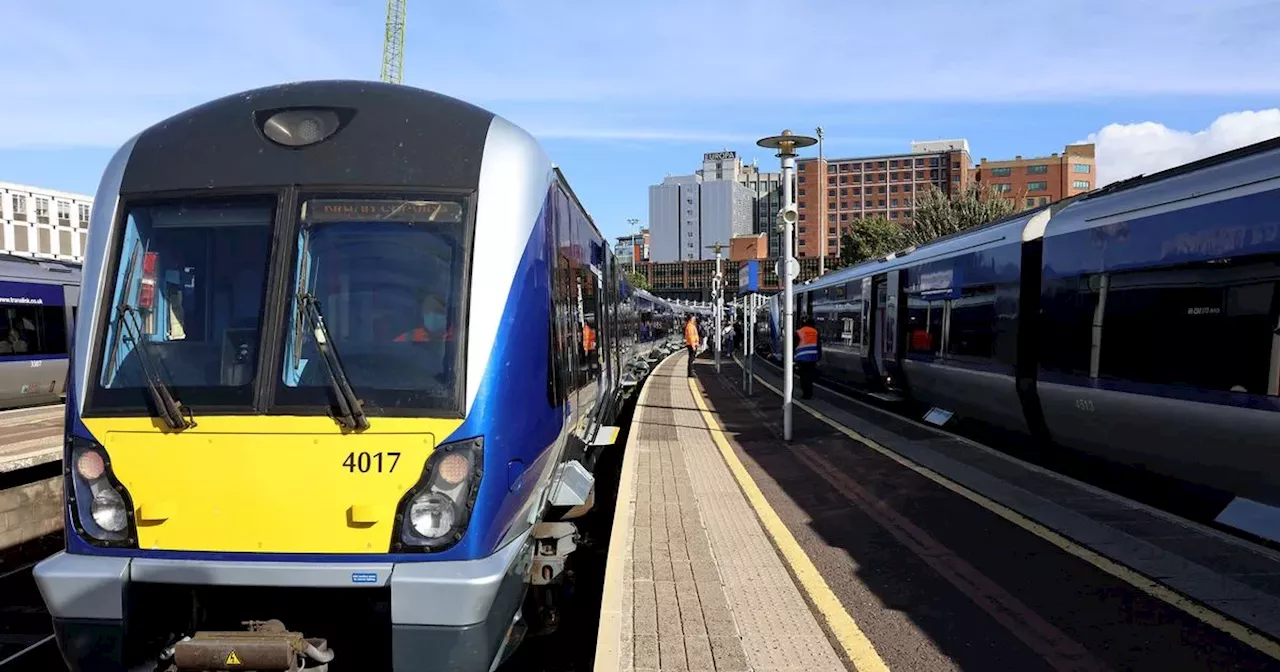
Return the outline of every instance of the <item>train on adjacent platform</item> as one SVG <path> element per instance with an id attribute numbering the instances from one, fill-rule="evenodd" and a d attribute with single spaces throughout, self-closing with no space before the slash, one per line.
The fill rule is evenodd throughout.
<path id="1" fill-rule="evenodd" d="M 1217 520 L 1260 536 L 1280 539 L 1280 358 L 1280 142 L 1278 138 L 1008 217 L 1001 221 L 835 272 L 795 288 L 795 315 L 811 315 L 824 342 L 820 376 L 885 395 L 902 395 L 942 410 L 1063 447 L 1138 466 L 1235 496 Z M 779 296 L 768 306 L 772 353 L 778 354 Z"/>
<path id="2" fill-rule="evenodd" d="M 78 302 L 81 267 L 76 263 L 3 254 L 0 258 L 0 410 L 58 402 L 64 393 L 68 367 L 69 337 L 72 333 Z"/>
<path id="3" fill-rule="evenodd" d="M 595 459 L 615 442 L 623 404 L 659 356 L 679 346 L 677 307 L 628 285 L 626 273 L 566 180 L 531 135 L 499 116 L 456 99 L 410 87 L 370 82 L 324 81 L 274 86 L 221 98 L 167 119 L 131 138 L 111 159 L 98 190 L 85 260 L 82 321 L 77 326 L 66 408 L 66 550 L 42 562 L 34 573 L 54 620 L 59 647 L 73 669 L 133 669 L 154 663 L 184 669 L 305 657 L 309 668 L 382 669 L 442 670 L 491 670 L 528 631 L 554 628 L 574 545 L 584 543 L 573 522 L 593 507 Z"/>

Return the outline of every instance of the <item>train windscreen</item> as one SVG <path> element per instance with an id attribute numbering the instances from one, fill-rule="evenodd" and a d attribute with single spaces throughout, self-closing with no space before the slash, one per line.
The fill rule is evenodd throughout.
<path id="1" fill-rule="evenodd" d="M 291 322 L 285 333 L 285 353 L 276 400 L 286 406 L 328 406 L 335 384 L 334 373 L 345 377 L 368 411 L 460 412 L 467 264 L 466 203 L 462 200 L 314 196 L 302 200 L 289 298 Z M 300 299 L 317 307 L 324 325 L 323 333 L 298 304 Z M 329 338 L 341 371 L 335 371 L 319 347 Z"/>
<path id="2" fill-rule="evenodd" d="M 100 346 L 100 365 L 90 400 L 92 407 L 146 412 L 149 400 L 148 379 L 158 377 L 183 403 L 194 406 L 248 406 L 252 401 L 276 198 L 264 198 L 130 206 L 114 261 L 115 272 L 106 317 L 105 337 Z"/>

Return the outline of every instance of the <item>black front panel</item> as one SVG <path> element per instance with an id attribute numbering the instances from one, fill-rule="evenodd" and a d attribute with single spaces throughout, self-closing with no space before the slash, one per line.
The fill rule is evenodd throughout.
<path id="1" fill-rule="evenodd" d="M 410 87 L 361 81 L 323 81 L 280 85 L 227 96 L 184 112 L 145 130 L 138 139 L 124 173 L 121 192 L 127 194 L 197 189 L 247 188 L 294 184 L 316 185 L 357 184 L 388 186 L 429 186 L 439 189 L 475 189 L 478 184 L 482 153 L 493 114 L 457 99 Z M 343 122 L 336 132 L 316 144 L 296 148 L 279 145 L 266 138 L 260 126 L 269 112 L 300 108 L 338 109 Z"/>

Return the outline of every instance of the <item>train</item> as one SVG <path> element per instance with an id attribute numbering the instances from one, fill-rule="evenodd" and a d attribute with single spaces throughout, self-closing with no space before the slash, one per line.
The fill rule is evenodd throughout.
<path id="1" fill-rule="evenodd" d="M 1270 539 L 1280 539 L 1280 397 L 1280 137 L 1157 173 L 1132 179 L 834 272 L 795 288 L 793 314 L 812 318 L 824 344 L 819 376 L 887 398 L 907 398 L 937 410 L 936 418 L 963 417 L 1050 445 L 1141 468 L 1227 494 L 1218 522 Z M 774 296 L 768 308 L 769 354 L 778 356 L 781 297 Z"/>
<path id="2" fill-rule="evenodd" d="M 81 270 L 81 265 L 71 262 L 31 258 L 0 253 L 0 410 L 58 402 L 64 393 L 68 364 L 69 341 L 77 311 Z"/>
<path id="3" fill-rule="evenodd" d="M 360 81 L 312 81 L 261 88 L 207 102 L 141 131 L 115 152 L 101 179 L 88 240 L 66 407 L 66 549 L 37 565 L 34 575 L 51 614 L 59 649 L 72 670 L 251 668 L 271 664 L 341 669 L 492 670 L 509 656 L 525 635 L 555 629 L 577 545 L 587 544 L 574 526 L 596 501 L 593 464 L 618 441 L 620 412 L 658 359 L 678 349 L 680 310 L 634 286 L 563 174 L 529 133 L 498 115 L 454 98 L 408 86 Z"/>

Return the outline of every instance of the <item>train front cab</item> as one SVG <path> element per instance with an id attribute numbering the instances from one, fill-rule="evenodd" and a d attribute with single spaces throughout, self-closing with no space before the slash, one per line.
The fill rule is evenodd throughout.
<path id="1" fill-rule="evenodd" d="M 348 669 L 487 670 L 520 634 L 516 621 L 535 567 L 544 579 L 564 569 L 559 536 L 534 558 L 545 507 L 582 501 L 554 496 L 563 456 L 592 436 L 614 375 L 580 375 L 581 296 L 574 300 L 591 259 L 571 259 L 577 281 L 560 252 L 588 249 L 566 196 L 548 197 L 556 178 L 533 138 L 509 123 L 408 89 L 359 82 L 318 85 L 304 94 L 308 99 L 380 89 L 333 151 L 338 157 L 368 156 L 369 184 L 393 184 L 402 174 L 379 155 L 353 151 L 402 113 L 387 101 L 425 106 L 422 123 L 447 127 L 414 135 L 429 157 L 439 154 L 438 137 L 480 138 L 471 161 L 440 163 L 444 187 L 341 190 L 267 186 L 191 192 L 166 185 L 200 183 L 183 171 L 214 171 L 210 181 L 234 185 L 241 176 L 320 172 L 316 158 L 265 146 L 241 105 L 292 105 L 294 86 L 223 99 L 187 113 L 233 124 L 218 143 L 186 134 L 185 122 L 155 126 L 120 149 L 102 179 L 94 212 L 67 413 L 65 551 L 41 562 L 34 571 L 64 655 L 75 670 L 116 670 L 154 659 L 180 635 L 202 630 L 242 630 L 244 620 L 280 619 L 292 630 L 327 639 Z M 218 161 L 159 162 L 177 145 L 197 154 L 212 145 L 255 170 Z M 125 168 L 136 155 L 152 156 L 151 170 Z M 420 164 L 419 178 L 435 184 L 430 164 Z M 357 657 L 356 650 L 390 656 L 390 661 Z M 458 167 L 478 173 L 448 183 Z"/>

